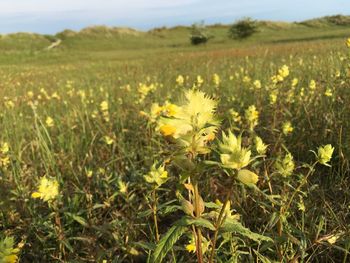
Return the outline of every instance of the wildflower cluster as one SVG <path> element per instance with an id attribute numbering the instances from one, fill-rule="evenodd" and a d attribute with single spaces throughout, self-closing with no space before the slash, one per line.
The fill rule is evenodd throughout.
<path id="1" fill-rule="evenodd" d="M 144 178 L 146 182 L 150 184 L 155 186 L 157 188 L 161 186 L 163 184 L 168 180 L 168 173 L 165 169 L 164 165 L 162 165 L 158 167 L 156 163 L 154 163 L 151 169 L 148 174 L 144 175 Z"/>
<path id="2" fill-rule="evenodd" d="M 54 201 L 57 197 L 59 193 L 59 188 L 58 181 L 54 179 L 50 179 L 45 176 L 40 179 L 40 181 L 39 186 L 37 191 L 32 193 L 32 198 L 39 198 L 46 202 L 50 202 Z"/>
<path id="3" fill-rule="evenodd" d="M 7 168 L 10 162 L 9 149 L 9 144 L 6 142 L 2 142 L 0 145 L 0 167 Z"/>
<path id="4" fill-rule="evenodd" d="M 0 240 L 0 263 L 17 263 L 18 261 L 18 255 L 20 251 L 19 248 L 14 248 L 14 239 L 11 237 L 6 237 L 2 240 Z"/>
<path id="5" fill-rule="evenodd" d="M 287 65 L 283 65 L 279 70 L 278 68 L 278 73 L 275 75 L 271 77 L 272 82 L 275 84 L 280 83 L 278 82 L 283 82 L 285 78 L 287 78 L 289 75 L 289 67 Z"/>
<path id="6" fill-rule="evenodd" d="M 185 101 L 183 105 L 173 107 L 177 109 L 177 110 L 173 112 L 172 116 L 166 117 L 161 117 L 158 122 L 158 129 L 164 136 L 168 136 L 174 138 L 182 149 L 187 153 L 198 154 L 205 154 L 211 151 L 207 148 L 207 143 L 215 138 L 215 134 L 219 123 L 215 117 L 214 113 L 218 102 L 206 96 L 203 92 L 196 90 L 190 90 L 185 93 Z"/>
<path id="7" fill-rule="evenodd" d="M 109 105 L 108 101 L 102 101 L 100 104 L 100 111 L 104 120 L 104 121 L 108 122 L 110 121 L 109 110 Z"/>

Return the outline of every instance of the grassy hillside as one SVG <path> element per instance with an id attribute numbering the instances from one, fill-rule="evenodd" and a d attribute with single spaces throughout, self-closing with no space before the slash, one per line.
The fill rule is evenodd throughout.
<path id="1" fill-rule="evenodd" d="M 241 262 L 316 262 L 349 262 L 350 252 L 350 43 L 346 44 L 350 30 L 344 17 L 330 17 L 301 23 L 259 22 L 259 32 L 250 39 L 239 41 L 227 39 L 228 25 L 214 25 L 208 27 L 215 37 L 204 46 L 190 46 L 188 27 L 162 28 L 141 32 L 126 28 L 91 27 L 78 32 L 66 30 L 54 36 L 21 33 L 1 36 L 0 44 L 0 262 L 68 262 L 155 262 L 208 262 L 212 263 Z M 47 49 L 55 43 L 60 43 L 56 48 Z"/>
<path id="2" fill-rule="evenodd" d="M 161 51 L 171 52 L 175 50 L 191 51 L 205 49 L 214 49 L 237 48 L 258 45 L 262 45 L 284 43 L 296 41 L 309 41 L 333 39 L 341 39 L 347 37 L 350 33 L 349 18 L 341 16 L 333 16 L 296 23 L 261 21 L 258 24 L 258 32 L 249 39 L 242 41 L 233 40 L 228 38 L 228 33 L 229 25 L 212 25 L 207 27 L 214 38 L 204 47 L 194 47 L 190 45 L 189 38 L 190 29 L 188 27 L 180 26 L 172 28 L 159 28 L 153 29 L 147 32 L 143 32 L 128 28 L 124 28 L 101 26 L 94 26 L 86 28 L 78 32 L 70 30 L 66 30 L 55 35 L 45 35 L 22 33 L 18 33 L 0 36 L 0 57 L 5 57 L 9 54 L 15 62 L 17 57 L 22 60 L 25 57 L 50 57 L 50 54 L 43 54 L 53 41 L 60 39 L 63 41 L 56 50 L 49 52 L 53 53 L 62 51 L 62 56 L 66 52 L 70 56 L 72 52 L 76 54 L 88 52 L 99 52 L 118 51 L 123 50 L 123 57 L 128 58 L 127 50 L 133 52 L 129 54 L 132 58 L 138 56 L 138 50 L 156 52 Z M 54 59 L 56 54 L 52 54 Z"/>

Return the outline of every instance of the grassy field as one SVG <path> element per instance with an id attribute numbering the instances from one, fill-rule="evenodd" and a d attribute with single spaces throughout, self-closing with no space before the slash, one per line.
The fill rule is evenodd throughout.
<path id="1" fill-rule="evenodd" d="M 227 38 L 228 25 L 216 25 L 208 27 L 214 37 L 203 46 L 192 46 L 189 41 L 189 29 L 185 27 L 161 28 L 145 32 L 123 28 L 91 27 L 79 32 L 65 31 L 54 36 L 20 33 L 0 36 L 0 109 L 0 262 L 103 262 L 350 262 L 350 195 L 349 191 L 350 121 L 350 50 L 345 43 L 350 33 L 350 25 L 334 24 L 325 18 L 301 23 L 259 22 L 259 32 L 246 40 L 238 41 Z M 62 42 L 56 49 L 46 49 L 59 38 Z"/>

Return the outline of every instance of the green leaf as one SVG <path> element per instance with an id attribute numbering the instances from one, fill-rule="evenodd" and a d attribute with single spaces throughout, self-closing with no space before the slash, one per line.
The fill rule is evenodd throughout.
<path id="1" fill-rule="evenodd" d="M 245 227 L 239 222 L 233 219 L 227 218 L 224 223 L 220 229 L 220 231 L 224 233 L 227 232 L 235 232 L 250 239 L 255 241 L 259 243 L 262 241 L 274 241 L 269 237 L 267 237 L 253 232 L 247 228 Z"/>
<path id="2" fill-rule="evenodd" d="M 221 207 L 221 206 L 213 202 L 205 202 L 205 207 L 215 209 L 220 209 Z"/>
<path id="3" fill-rule="evenodd" d="M 173 205 L 171 206 L 167 206 L 163 209 L 159 211 L 159 215 L 164 216 L 168 215 L 168 214 L 172 213 L 181 209 L 181 206 L 177 205 Z"/>
<path id="4" fill-rule="evenodd" d="M 168 231 L 161 239 L 157 245 L 152 257 L 151 262 L 158 263 L 162 262 L 162 261 L 168 252 L 172 249 L 174 245 L 181 236 L 186 232 L 187 228 L 185 226 L 177 225 L 173 225 Z"/>
<path id="5" fill-rule="evenodd" d="M 83 217 L 76 215 L 67 212 L 66 215 L 70 216 L 71 218 L 80 224 L 85 227 L 88 227 L 89 225 L 85 219 Z"/>
<path id="6" fill-rule="evenodd" d="M 176 225 L 186 226 L 193 225 L 202 227 L 207 228 L 213 231 L 215 231 L 215 227 L 214 226 L 211 222 L 206 219 L 202 218 L 197 218 L 183 217 L 181 220 L 177 221 Z"/>
<path id="7" fill-rule="evenodd" d="M 134 242 L 133 244 L 138 247 L 140 247 L 146 250 L 155 250 L 156 247 L 155 244 L 147 242 L 139 241 L 141 242 Z"/>
<path id="8" fill-rule="evenodd" d="M 278 261 L 274 261 L 260 254 L 257 250 L 253 250 L 257 256 L 258 259 L 263 263 L 278 263 Z"/>

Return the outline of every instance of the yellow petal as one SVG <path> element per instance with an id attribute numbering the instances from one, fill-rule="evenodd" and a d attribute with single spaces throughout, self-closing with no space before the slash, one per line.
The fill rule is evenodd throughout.
<path id="1" fill-rule="evenodd" d="M 31 196 L 33 198 L 40 198 L 41 197 L 41 193 L 37 192 L 33 192 Z"/>
<path id="2" fill-rule="evenodd" d="M 176 131 L 176 128 L 174 126 L 167 124 L 160 127 L 160 129 L 161 133 L 165 136 L 169 136 L 173 135 Z"/>

